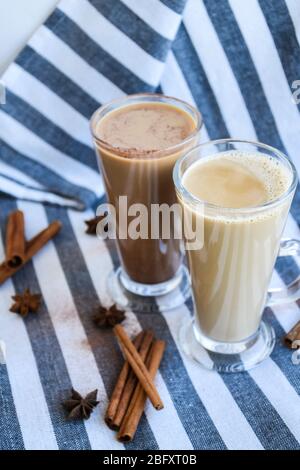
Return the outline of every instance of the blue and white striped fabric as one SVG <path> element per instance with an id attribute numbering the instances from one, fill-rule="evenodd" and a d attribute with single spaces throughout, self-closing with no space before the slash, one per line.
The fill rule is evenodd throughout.
<path id="1" fill-rule="evenodd" d="M 281 338 L 300 317 L 297 303 L 264 312 L 275 328 L 278 340 L 271 358 L 249 373 L 224 375 L 202 370 L 179 350 L 177 336 L 179 325 L 191 314 L 189 304 L 168 313 L 152 314 L 129 312 L 125 325 L 130 334 L 148 326 L 154 328 L 157 336 L 167 341 L 167 349 L 156 381 L 166 408 L 158 413 L 148 406 L 133 443 L 122 445 L 116 441 L 114 435 L 103 423 L 103 414 L 122 362 L 121 355 L 111 332 L 95 330 L 91 317 L 100 303 L 110 304 L 106 288 L 106 277 L 116 260 L 116 253 L 103 242 L 84 234 L 84 219 L 91 217 L 98 200 L 103 196 L 103 185 L 97 169 L 89 129 L 89 119 L 93 111 L 102 103 L 127 93 L 155 90 L 184 99 L 198 107 L 204 116 L 203 140 L 228 136 L 259 140 L 286 151 L 300 169 L 300 108 L 292 101 L 292 83 L 300 78 L 300 2 L 295 0 L 61 0 L 54 12 L 37 31 L 19 56 L 2 77 L 7 87 L 7 103 L 0 107 L 0 224 L 2 232 L 0 259 L 4 258 L 3 237 L 6 215 L 17 206 L 25 212 L 28 238 L 32 236 L 52 220 L 58 218 L 63 222 L 63 232 L 10 281 L 0 288 L 0 339 L 6 344 L 6 364 L 0 358 L 0 449 L 300 449 L 300 366 L 293 365 L 290 351 L 282 345 Z M 84 394 L 95 388 L 99 389 L 101 404 L 87 422 L 66 422 L 61 403 L 72 386 Z M 26 287 L 43 294 L 43 304 L 39 315 L 29 317 L 24 321 L 9 312 L 12 294 Z M 297 193 L 287 227 L 287 235 L 299 237 L 300 197 Z M 278 283 L 289 282 L 297 267 L 293 261 L 278 262 L 275 278 Z"/>

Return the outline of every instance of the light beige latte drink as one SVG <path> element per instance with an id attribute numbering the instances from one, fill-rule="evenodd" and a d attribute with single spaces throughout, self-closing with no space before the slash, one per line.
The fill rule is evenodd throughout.
<path id="1" fill-rule="evenodd" d="M 195 210 L 192 217 L 202 219 L 203 227 L 203 248 L 187 251 L 188 262 L 191 275 L 196 313 L 196 320 L 200 332 L 205 336 L 219 342 L 240 342 L 252 336 L 257 332 L 266 300 L 268 286 L 279 248 L 280 240 L 290 206 L 292 196 L 275 205 L 269 204 L 284 195 L 291 184 L 291 172 L 278 160 L 262 153 L 231 150 L 199 159 L 190 165 L 182 177 L 182 186 L 196 198 L 205 202 L 203 212 Z M 180 198 L 182 205 L 187 203 Z"/>

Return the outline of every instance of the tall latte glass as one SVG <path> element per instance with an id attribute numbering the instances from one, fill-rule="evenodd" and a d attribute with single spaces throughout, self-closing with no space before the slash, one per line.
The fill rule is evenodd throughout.
<path id="1" fill-rule="evenodd" d="M 280 152 L 266 145 L 242 141 L 225 139 L 206 143 L 191 150 L 176 163 L 174 170 L 174 178 L 178 199 L 185 212 L 190 214 L 189 223 L 197 243 L 186 243 L 186 251 L 191 278 L 195 311 L 193 320 L 184 324 L 180 334 L 180 340 L 184 350 L 207 368 L 228 372 L 247 370 L 255 366 L 270 354 L 274 346 L 275 338 L 272 327 L 262 319 L 263 308 L 268 304 L 281 303 L 299 298 L 298 282 L 281 291 L 267 292 L 277 256 L 299 254 L 299 242 L 295 240 L 280 241 L 297 183 L 296 171 L 292 163 Z"/>
<path id="2" fill-rule="evenodd" d="M 117 244 L 121 266 L 109 277 L 108 285 L 111 296 L 119 305 L 147 310 L 152 309 L 156 304 L 152 299 L 159 298 L 160 309 L 168 309 L 182 302 L 189 291 L 188 275 L 182 266 L 182 251 L 179 239 L 175 239 L 172 227 L 169 235 L 164 236 L 158 227 L 160 216 L 151 219 L 151 210 L 162 206 L 170 207 L 177 201 L 172 178 L 172 171 L 175 163 L 180 156 L 198 143 L 199 132 L 202 124 L 201 116 L 195 108 L 177 99 L 155 94 L 136 94 L 111 102 L 97 110 L 91 119 L 91 127 L 101 172 L 104 179 L 108 200 L 116 210 Z M 145 215 L 145 209 L 148 214 L 146 224 L 144 218 L 141 227 L 133 220 L 140 215 Z M 132 236 L 129 230 L 131 221 L 140 232 Z M 124 230 L 124 222 L 128 230 Z M 173 295 L 167 295 L 172 291 Z"/>

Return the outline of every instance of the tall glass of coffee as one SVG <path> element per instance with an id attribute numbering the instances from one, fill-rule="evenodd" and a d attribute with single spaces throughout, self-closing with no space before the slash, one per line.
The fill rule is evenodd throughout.
<path id="1" fill-rule="evenodd" d="M 103 176 L 108 200 L 115 210 L 116 220 L 116 234 L 120 265 L 108 279 L 108 287 L 113 300 L 121 306 L 146 310 L 155 308 L 154 298 L 159 301 L 159 309 L 168 309 L 182 303 L 189 294 L 188 274 L 182 264 L 182 255 L 181 241 L 174 236 L 174 221 L 170 212 L 171 227 L 169 234 L 162 233 L 159 223 L 161 215 L 154 222 L 152 210 L 159 207 L 171 208 L 176 201 L 176 197 L 172 177 L 173 166 L 181 155 L 198 143 L 202 120 L 198 111 L 188 104 L 177 99 L 157 94 L 136 94 L 108 103 L 95 112 L 91 120 L 91 127 L 101 172 Z M 133 225 L 137 228 L 136 217 L 144 215 L 147 211 L 146 227 L 144 218 L 138 232 L 133 235 L 120 224 L 126 218 L 126 229 Z M 141 205 L 143 214 L 139 214 Z"/>
<path id="2" fill-rule="evenodd" d="M 174 170 L 174 180 L 179 202 L 190 216 L 187 220 L 195 227 L 193 243 L 185 243 L 191 277 L 195 312 L 193 320 L 184 323 L 180 335 L 181 345 L 186 352 L 207 368 L 225 372 L 243 371 L 252 368 L 268 356 L 274 347 L 275 337 L 272 327 L 261 318 L 266 305 L 296 300 L 299 296 L 300 278 L 283 290 L 268 291 L 270 280 L 277 256 L 300 254 L 300 244 L 298 240 L 281 240 L 282 235 L 297 183 L 296 171 L 291 161 L 278 150 L 260 143 L 226 139 L 202 144 L 191 150 L 176 163 Z"/>

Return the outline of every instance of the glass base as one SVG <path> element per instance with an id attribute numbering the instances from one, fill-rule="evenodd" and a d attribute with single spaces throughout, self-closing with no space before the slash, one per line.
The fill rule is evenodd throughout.
<path id="1" fill-rule="evenodd" d="M 242 342 L 230 343 L 222 342 L 224 343 L 214 341 L 201 334 L 195 323 L 193 318 L 181 328 L 179 335 L 180 346 L 185 353 L 207 369 L 224 373 L 241 372 L 251 369 L 258 365 L 271 354 L 274 347 L 276 338 L 273 328 L 267 323 L 262 321 L 258 331 L 255 335 Z"/>
<path id="2" fill-rule="evenodd" d="M 148 313 L 169 310 L 183 304 L 191 296 L 190 287 L 190 281 L 189 274 L 185 266 L 181 266 L 174 277 L 169 281 L 157 284 L 142 284 L 132 281 L 123 270 L 121 267 L 111 272 L 107 280 L 108 291 L 113 301 L 121 308 Z"/>

